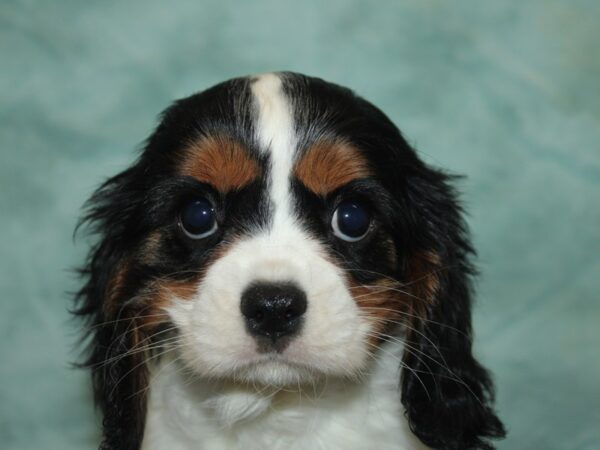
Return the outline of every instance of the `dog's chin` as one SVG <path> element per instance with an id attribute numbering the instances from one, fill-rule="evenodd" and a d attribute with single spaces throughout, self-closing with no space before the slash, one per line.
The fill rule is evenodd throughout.
<path id="1" fill-rule="evenodd" d="M 306 384 L 314 385 L 331 378 L 354 378 L 353 374 L 342 370 L 338 371 L 323 367 L 294 361 L 276 352 L 259 354 L 245 361 L 237 361 L 230 364 L 225 363 L 218 369 L 212 368 L 208 370 L 197 363 L 188 367 L 199 379 L 218 380 L 240 384 L 246 384 L 255 387 L 261 387 L 288 388 L 293 389 Z"/>

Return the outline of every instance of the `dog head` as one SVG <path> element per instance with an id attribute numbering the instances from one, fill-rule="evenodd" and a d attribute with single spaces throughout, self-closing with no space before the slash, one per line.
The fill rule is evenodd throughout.
<path id="1" fill-rule="evenodd" d="M 471 249 L 449 177 L 424 165 L 383 112 L 346 89 L 320 80 L 288 72 L 231 80 L 178 102 L 168 108 L 135 164 L 103 184 L 91 199 L 86 217 L 101 237 L 91 253 L 85 270 L 86 283 L 79 294 L 79 313 L 91 321 L 91 346 L 88 364 L 92 369 L 96 397 L 105 415 L 105 447 L 138 447 L 142 437 L 149 361 L 166 349 L 173 350 L 195 376 L 285 387 L 328 377 L 355 378 L 365 371 L 384 340 L 401 339 L 405 346 L 400 384 L 402 401 L 412 430 L 425 443 L 436 448 L 487 448 L 487 438 L 503 435 L 502 426 L 491 409 L 492 385 L 486 372 L 471 354 L 470 299 Z"/>

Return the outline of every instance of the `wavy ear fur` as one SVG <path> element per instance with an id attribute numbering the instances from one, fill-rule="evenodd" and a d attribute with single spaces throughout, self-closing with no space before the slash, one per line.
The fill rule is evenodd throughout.
<path id="1" fill-rule="evenodd" d="M 489 439 L 503 437 L 505 433 L 503 426 L 492 408 L 494 397 L 493 385 L 488 373 L 472 356 L 471 303 L 471 276 L 475 272 L 468 258 L 473 253 L 454 190 L 450 185 L 451 177 L 420 165 L 409 177 L 406 186 L 407 208 L 412 208 L 411 216 L 416 230 L 422 230 L 416 239 L 419 253 L 429 255 L 430 272 L 414 286 L 415 297 L 427 296 L 421 319 L 411 321 L 406 338 L 411 350 L 405 353 L 404 362 L 411 370 L 404 369 L 401 380 L 402 400 L 412 431 L 427 445 L 436 449 L 492 449 Z M 419 286 L 425 281 L 430 285 L 426 288 Z"/>
<path id="2" fill-rule="evenodd" d="M 82 365 L 91 369 L 95 400 L 103 414 L 103 440 L 99 449 L 135 449 L 139 447 L 143 431 L 145 408 L 144 394 L 147 381 L 146 369 L 141 352 L 130 352 L 140 343 L 141 335 L 137 320 L 140 313 L 133 303 L 121 301 L 134 293 L 131 274 L 127 262 L 133 247 L 139 239 L 130 221 L 136 206 L 134 175 L 135 166 L 110 179 L 99 188 L 88 202 L 87 213 L 82 222 L 91 226 L 91 230 L 100 237 L 98 244 L 90 251 L 85 267 L 80 271 L 87 281 L 76 296 L 77 308 L 74 313 L 85 318 L 88 327 L 88 358 Z"/>

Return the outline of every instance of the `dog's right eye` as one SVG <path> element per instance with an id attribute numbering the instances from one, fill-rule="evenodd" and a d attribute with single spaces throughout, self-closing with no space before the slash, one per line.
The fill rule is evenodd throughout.
<path id="1" fill-rule="evenodd" d="M 180 214 L 180 225 L 186 235 L 193 239 L 201 239 L 212 235 L 218 228 L 215 211 L 214 207 L 210 201 L 205 198 L 199 197 L 188 201 L 183 207 Z"/>

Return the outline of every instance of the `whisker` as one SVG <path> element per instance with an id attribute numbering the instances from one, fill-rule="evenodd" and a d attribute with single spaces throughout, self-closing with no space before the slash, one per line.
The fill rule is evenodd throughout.
<path id="1" fill-rule="evenodd" d="M 169 367 L 180 360 L 180 356 L 176 356 L 173 360 L 161 366 L 155 374 L 151 378 L 147 383 L 146 386 L 134 393 L 126 398 L 129 399 L 145 393 L 150 389 L 153 382 L 160 374 L 162 372 L 168 367 Z M 176 348 L 170 348 L 165 352 L 161 354 L 163 356 Z M 175 373 L 178 373 L 180 369 Z"/>
<path id="2" fill-rule="evenodd" d="M 425 354 L 419 350 L 405 343 L 404 341 L 385 334 L 375 332 L 367 333 L 367 335 L 372 337 L 379 338 L 385 341 L 394 343 L 398 343 L 402 345 L 404 350 L 408 351 L 411 354 L 422 364 L 430 371 L 423 373 L 428 373 L 433 376 L 433 372 L 431 368 L 419 355 L 420 354 L 430 359 L 438 364 L 441 364 L 430 356 Z M 437 383 L 434 376 L 434 380 L 437 388 Z M 400 360 L 398 357 L 394 359 Z"/>
<path id="3" fill-rule="evenodd" d="M 417 371 L 412 368 L 394 354 L 380 347 L 373 343 L 367 341 L 367 344 L 371 346 L 375 349 L 387 354 L 390 356 L 400 364 L 400 367 L 408 370 L 412 372 L 418 380 L 424 389 L 429 399 L 431 400 L 431 396 L 427 387 L 418 374 Z M 371 354 L 370 355 L 377 364 L 382 364 L 380 360 Z"/>
<path id="4" fill-rule="evenodd" d="M 389 312 L 397 314 L 422 321 L 421 322 L 434 324 L 444 328 L 450 329 L 463 336 L 469 338 L 469 335 L 463 331 L 447 324 L 429 319 L 416 315 L 394 309 L 382 307 L 374 306 L 361 306 L 362 311 L 371 311 L 375 312 L 384 311 Z M 387 318 L 383 318 L 368 316 L 369 319 L 390 321 L 388 322 L 393 323 L 398 323 L 396 324 L 407 326 L 405 322 L 396 321 L 392 319 Z"/>
<path id="5" fill-rule="evenodd" d="M 404 323 L 399 321 L 395 321 L 391 319 L 375 317 L 371 319 L 381 323 L 389 323 L 396 324 L 402 326 L 406 329 L 417 334 L 427 341 L 438 353 L 444 361 L 444 357 L 438 345 L 437 345 L 425 334 L 416 328 L 407 323 Z M 459 329 L 455 331 L 460 331 Z"/>
<path id="6" fill-rule="evenodd" d="M 169 338 L 165 339 L 158 343 L 141 346 L 137 345 L 132 348 L 126 352 L 106 359 L 100 362 L 94 364 L 90 366 L 94 368 L 104 366 L 122 359 L 136 354 L 155 350 L 163 347 L 167 344 L 172 342 L 176 342 L 183 338 L 180 336 L 176 336 Z"/>
<path id="7" fill-rule="evenodd" d="M 95 324 L 91 326 L 84 328 L 84 331 L 90 331 L 96 328 L 107 326 L 126 321 L 145 318 L 165 317 L 169 317 L 167 313 L 158 313 L 160 314 L 137 315 L 133 317 L 123 318 L 107 321 Z"/>
<path id="8" fill-rule="evenodd" d="M 405 341 L 396 338 L 382 333 L 367 333 L 375 337 L 379 337 L 385 340 L 391 339 L 391 342 L 397 342 L 406 346 L 411 354 L 413 355 L 428 368 L 435 382 L 435 377 L 431 369 L 417 354 L 417 353 L 432 361 L 445 370 L 452 376 L 447 376 L 439 373 L 439 376 L 456 382 L 465 387 L 469 392 L 479 403 L 483 404 L 480 398 L 476 395 L 468 384 L 450 368 L 437 347 L 432 343 L 433 347 L 437 349 L 443 361 L 443 364 L 431 356 L 423 352 L 419 349 L 409 344 Z M 422 380 L 418 380 L 422 383 Z"/>
<path id="9" fill-rule="evenodd" d="M 150 361 L 156 359 L 161 356 L 164 355 L 173 350 L 172 348 L 156 354 L 147 359 L 145 359 L 141 362 L 137 364 L 123 375 L 119 378 L 112 388 L 109 394 L 108 398 L 112 398 L 114 392 L 118 386 L 128 375 L 132 373 L 139 368 Z"/>

